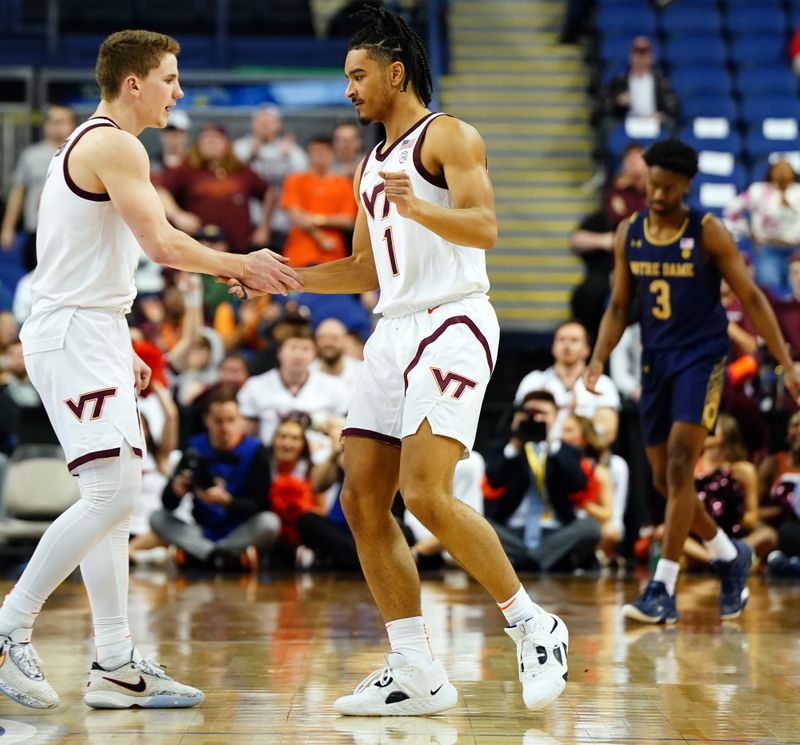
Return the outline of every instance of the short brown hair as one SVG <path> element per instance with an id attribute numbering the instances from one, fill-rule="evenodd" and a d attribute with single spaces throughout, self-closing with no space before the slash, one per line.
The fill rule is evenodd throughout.
<path id="1" fill-rule="evenodd" d="M 99 49 L 95 72 L 97 81 L 100 87 L 102 100 L 112 101 L 118 97 L 123 80 L 130 74 L 143 78 L 152 70 L 159 66 L 164 55 L 169 53 L 177 56 L 180 50 L 180 44 L 171 37 L 160 33 L 143 30 L 125 30 L 111 34 L 105 39 Z"/>

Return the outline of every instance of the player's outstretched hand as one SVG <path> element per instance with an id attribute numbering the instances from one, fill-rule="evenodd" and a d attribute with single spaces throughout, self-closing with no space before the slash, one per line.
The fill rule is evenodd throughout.
<path id="1" fill-rule="evenodd" d="M 294 269 L 287 265 L 288 259 L 267 249 L 263 249 L 251 253 L 245 256 L 244 267 L 244 276 L 239 278 L 240 284 L 255 291 L 260 291 L 262 295 L 268 293 L 285 295 L 291 290 L 302 290 L 302 281 Z M 251 293 L 246 293 L 251 297 Z"/>
<path id="2" fill-rule="evenodd" d="M 244 301 L 271 294 L 268 290 L 259 290 L 243 285 L 238 279 L 222 276 L 216 276 L 216 283 L 225 284 L 229 287 L 228 293 L 240 300 Z"/>
<path id="3" fill-rule="evenodd" d="M 593 360 L 589 364 L 584 374 L 584 383 L 586 388 L 590 393 L 597 394 L 596 386 L 603 372 L 603 365 Z"/>
<path id="4" fill-rule="evenodd" d="M 416 198 L 412 186 L 410 178 L 406 172 L 390 172 L 380 171 L 379 176 L 384 179 L 385 189 L 385 196 L 390 203 L 394 204 L 399 215 L 403 217 L 411 217 L 415 204 Z"/>

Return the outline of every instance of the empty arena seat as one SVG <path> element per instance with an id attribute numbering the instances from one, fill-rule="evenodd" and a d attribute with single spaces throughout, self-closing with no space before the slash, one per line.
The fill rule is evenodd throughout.
<path id="1" fill-rule="evenodd" d="M 696 149 L 739 154 L 742 148 L 741 138 L 734 126 L 734 121 L 716 117 L 704 117 L 694 119 L 681 133 L 681 139 Z"/>
<path id="2" fill-rule="evenodd" d="M 669 76 L 670 82 L 675 90 L 682 99 L 691 94 L 710 92 L 719 95 L 731 95 L 733 87 L 733 81 L 728 71 L 722 67 L 714 67 L 708 68 L 697 65 L 690 66 L 673 69 Z"/>
<path id="3" fill-rule="evenodd" d="M 664 9 L 659 18 L 659 26 L 662 34 L 669 38 L 693 33 L 700 29 L 711 35 L 721 36 L 722 30 L 722 24 L 720 16 L 714 5 L 676 2 Z"/>
<path id="4" fill-rule="evenodd" d="M 646 147 L 658 140 L 668 136 L 668 132 L 662 128 L 654 119 L 651 125 L 654 125 L 652 129 L 645 124 L 646 128 L 639 128 L 635 122 L 629 121 L 611 130 L 606 141 L 606 149 L 613 160 L 618 160 L 626 146 L 632 142 L 637 142 Z"/>
<path id="5" fill-rule="evenodd" d="M 681 108 L 680 113 L 682 121 L 690 122 L 698 118 L 719 118 L 731 121 L 738 120 L 738 109 L 733 99 L 727 95 L 716 95 L 709 92 L 702 92 L 681 99 Z"/>
<path id="6" fill-rule="evenodd" d="M 655 14 L 649 5 L 642 3 L 632 3 L 600 7 L 596 15 L 596 25 L 598 33 L 602 36 L 613 35 L 626 35 L 631 38 L 642 35 L 653 37 L 656 33 L 656 21 Z"/>
<path id="7" fill-rule="evenodd" d="M 740 106 L 740 117 L 745 126 L 748 127 L 757 122 L 769 119 L 800 119 L 800 102 L 795 95 L 762 94 L 743 97 Z"/>
<path id="8" fill-rule="evenodd" d="M 774 39 L 779 43 L 787 34 L 786 16 L 780 7 L 766 6 L 759 2 L 751 5 L 741 5 L 729 9 L 726 15 L 726 22 L 727 30 L 734 36 L 743 36 L 753 34 L 773 35 Z"/>
<path id="9" fill-rule="evenodd" d="M 744 147 L 751 159 L 768 156 L 773 153 L 780 152 L 792 152 L 800 150 L 800 136 L 796 119 L 767 119 L 762 122 L 753 123 L 745 136 Z"/>
<path id="10" fill-rule="evenodd" d="M 696 65 L 700 67 L 707 65 L 719 68 L 726 66 L 728 53 L 726 44 L 720 36 L 712 36 L 703 33 L 695 35 L 677 36 L 669 39 L 665 46 L 664 60 L 671 66 L 681 66 Z"/>
<path id="11" fill-rule="evenodd" d="M 746 97 L 763 94 L 781 94 L 785 96 L 797 96 L 797 79 L 785 64 L 780 66 L 751 68 L 742 70 L 735 76 L 734 85 L 741 96 Z"/>
<path id="12" fill-rule="evenodd" d="M 730 45 L 731 51 L 730 58 L 733 64 L 740 70 L 749 67 L 770 67 L 788 64 L 787 46 L 777 34 L 769 35 L 745 36 L 738 38 L 733 38 Z"/>

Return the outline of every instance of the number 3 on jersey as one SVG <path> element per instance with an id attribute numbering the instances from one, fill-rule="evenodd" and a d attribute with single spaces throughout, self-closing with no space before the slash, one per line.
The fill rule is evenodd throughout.
<path id="1" fill-rule="evenodd" d="M 668 282 L 663 280 L 654 280 L 649 286 L 650 292 L 656 295 L 654 302 L 656 303 L 652 309 L 652 313 L 655 318 L 659 320 L 666 320 L 670 318 L 672 313 L 670 299 L 670 286 Z"/>
<path id="2" fill-rule="evenodd" d="M 383 238 L 387 247 L 390 265 L 392 273 L 395 277 L 399 275 L 399 270 L 394 250 L 392 230 L 391 227 L 386 227 Z"/>

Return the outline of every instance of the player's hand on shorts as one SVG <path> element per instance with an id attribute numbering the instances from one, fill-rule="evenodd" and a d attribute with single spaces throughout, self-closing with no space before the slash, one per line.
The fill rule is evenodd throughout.
<path id="1" fill-rule="evenodd" d="M 596 386 L 603 372 L 603 365 L 593 359 L 589 364 L 584 374 L 584 383 L 586 388 L 590 393 L 597 394 Z"/>
<path id="2" fill-rule="evenodd" d="M 149 384 L 151 375 L 151 369 L 134 351 L 133 356 L 133 370 L 134 374 L 135 388 L 137 395 L 147 388 Z"/>
<path id="3" fill-rule="evenodd" d="M 274 294 L 286 295 L 290 290 L 302 290 L 302 281 L 294 269 L 287 265 L 288 259 L 267 249 L 263 249 L 244 256 L 244 276 L 238 278 L 240 283 L 246 288 Z"/>
<path id="4" fill-rule="evenodd" d="M 406 172 L 390 172 L 380 171 L 379 176 L 384 179 L 386 199 L 396 207 L 398 214 L 404 217 L 411 217 L 415 207 L 416 199 L 412 186 L 410 178 Z"/>

